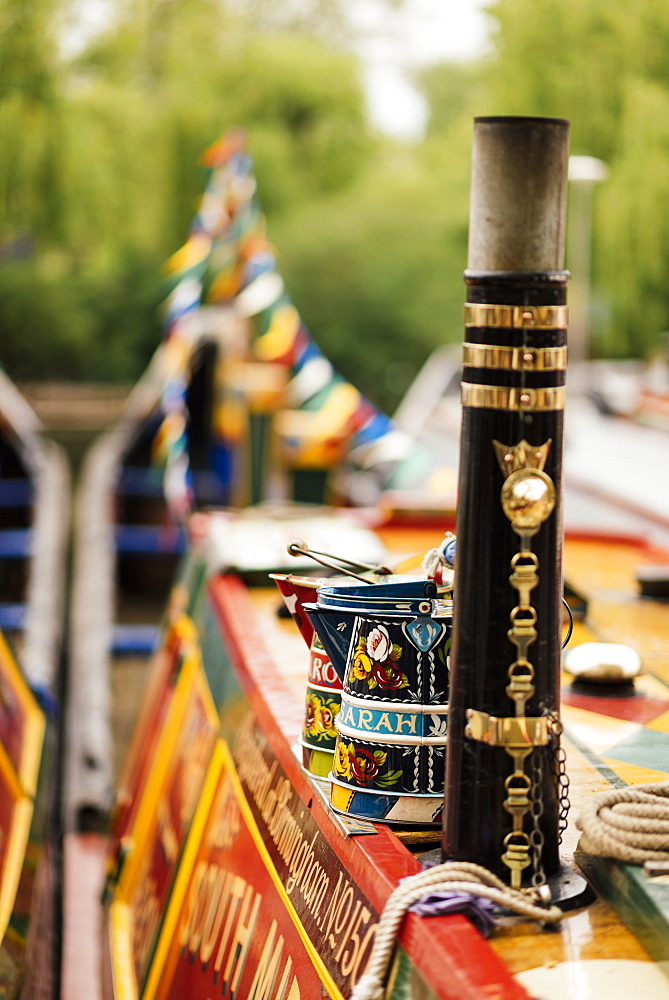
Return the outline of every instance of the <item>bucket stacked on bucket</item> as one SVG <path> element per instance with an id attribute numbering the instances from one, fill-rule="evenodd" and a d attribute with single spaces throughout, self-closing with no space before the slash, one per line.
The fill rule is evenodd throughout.
<path id="1" fill-rule="evenodd" d="M 290 613 L 309 649 L 309 670 L 306 688 L 304 721 L 300 741 L 303 768 L 318 778 L 327 778 L 331 770 L 337 732 L 335 723 L 340 710 L 342 685 L 340 678 L 333 666 L 310 620 L 304 611 L 304 604 L 313 602 L 317 595 L 317 590 L 322 582 L 316 579 L 285 574 L 271 574 Z"/>
<path id="2" fill-rule="evenodd" d="M 439 599 L 434 581 L 404 579 L 365 586 L 320 587 L 317 602 L 303 605 L 342 683 L 341 708 L 336 720 L 337 734 L 331 773 L 331 803 L 336 810 L 366 819 L 411 825 L 438 825 L 441 821 L 448 696 L 448 656 L 451 635 L 452 603 Z"/>

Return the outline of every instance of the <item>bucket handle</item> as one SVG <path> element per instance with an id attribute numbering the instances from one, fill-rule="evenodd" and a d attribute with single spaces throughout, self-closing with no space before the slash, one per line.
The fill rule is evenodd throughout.
<path id="1" fill-rule="evenodd" d="M 368 585 L 374 582 L 346 567 L 354 567 L 359 570 L 370 572 L 380 575 L 391 575 L 393 570 L 381 565 L 372 565 L 359 561 L 354 561 L 338 556 L 312 549 L 303 541 L 298 539 L 290 541 L 286 549 L 291 556 L 306 556 L 311 558 L 319 564 L 352 577 Z"/>

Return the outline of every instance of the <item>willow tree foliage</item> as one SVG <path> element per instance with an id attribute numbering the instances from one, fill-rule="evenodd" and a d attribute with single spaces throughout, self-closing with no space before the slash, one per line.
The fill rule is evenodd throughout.
<path id="1" fill-rule="evenodd" d="M 248 131 L 266 210 L 279 213 L 307 199 L 318 199 L 351 182 L 364 167 L 371 148 L 356 60 L 317 33 L 305 34 L 306 18 L 268 24 L 264 35 L 257 32 L 256 5 L 200 0 L 195 4 L 177 0 L 128 0 L 111 7 L 109 25 L 72 56 L 59 45 L 69 9 L 53 0 L 0 0 L 0 360 L 16 377 L 136 378 L 158 340 L 161 263 L 183 242 L 205 179 L 198 157 L 228 127 L 239 124 Z M 317 4 L 307 5 L 317 27 Z"/>
<path id="2" fill-rule="evenodd" d="M 428 135 L 418 144 L 402 144 L 374 135 L 366 120 L 360 70 L 345 12 L 350 0 L 121 0 L 106 4 L 108 20 L 86 40 L 71 29 L 82 0 L 0 0 L 0 360 L 14 377 L 136 379 L 160 336 L 161 263 L 184 241 L 204 179 L 198 155 L 231 124 L 247 129 L 261 196 L 289 289 L 319 344 L 348 376 L 389 410 L 434 346 L 461 339 L 462 272 L 466 253 L 471 121 L 476 114 L 534 114 L 566 116 L 572 121 L 572 152 L 600 157 L 609 167 L 609 178 L 594 191 L 592 353 L 645 357 L 669 327 L 669 113 L 669 3 L 659 0 L 497 0 L 488 5 L 493 32 L 488 53 L 476 62 L 432 66 L 415 78 L 429 105 Z M 385 0 L 389 11 L 403 0 Z"/>
<path id="3" fill-rule="evenodd" d="M 601 158 L 608 166 L 609 178 L 594 191 L 592 353 L 601 355 L 645 357 L 657 347 L 659 332 L 669 329 L 669 68 L 669 4 L 664 0 L 537 0 L 499 0 L 490 7 L 496 24 L 494 53 L 485 69 L 485 113 L 558 115 L 571 119 L 571 152 Z"/>

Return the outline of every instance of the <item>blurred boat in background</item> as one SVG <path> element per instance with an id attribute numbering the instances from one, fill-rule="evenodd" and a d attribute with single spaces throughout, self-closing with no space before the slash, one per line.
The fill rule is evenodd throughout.
<path id="1" fill-rule="evenodd" d="M 59 709 L 63 679 L 61 675 L 65 605 L 67 542 L 69 527 L 69 472 L 64 454 L 56 444 L 46 439 L 31 407 L 4 373 L 0 373 L 0 991 L 4 997 L 54 997 L 58 995 L 59 935 L 59 817 L 58 813 Z"/>

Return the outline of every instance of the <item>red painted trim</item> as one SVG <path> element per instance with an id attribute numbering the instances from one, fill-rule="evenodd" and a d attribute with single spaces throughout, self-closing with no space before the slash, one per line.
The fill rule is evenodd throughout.
<path id="1" fill-rule="evenodd" d="M 381 527 L 385 528 L 390 526 L 419 528 L 444 532 L 449 531 L 455 531 L 456 518 L 454 512 L 439 513 L 429 509 L 422 511 L 398 509 L 389 509 L 387 519 Z"/>
<path id="2" fill-rule="evenodd" d="M 583 541 L 598 544 L 621 545 L 638 548 L 641 556 L 650 563 L 662 565 L 669 561 L 669 551 L 650 542 L 646 537 L 634 534 L 609 532 L 605 530 L 599 531 L 595 529 L 566 529 L 564 538 L 568 541 Z"/>
<path id="3" fill-rule="evenodd" d="M 372 905 L 380 911 L 400 878 L 418 871 L 417 861 L 385 825 L 378 825 L 378 835 L 344 838 L 303 773 L 291 749 L 302 728 L 302 709 L 281 677 L 265 643 L 244 585 L 236 577 L 222 576 L 210 580 L 209 596 L 242 687 L 263 731 L 280 763 L 293 782 L 297 792 L 308 806 L 323 835 Z M 492 997 L 503 997 L 507 1000 L 527 1000 L 528 995 L 486 941 L 465 917 L 455 916 L 423 919 L 409 913 L 400 935 L 400 942 L 437 996 L 445 1000 L 486 1000 Z"/>
<path id="4" fill-rule="evenodd" d="M 644 536 L 628 533 L 618 532 L 619 533 L 591 528 L 583 529 L 574 528 L 574 529 L 567 528 L 565 531 L 565 539 L 573 541 L 590 541 L 594 543 L 621 545 L 626 545 L 641 548 L 648 548 L 649 544 L 647 540 Z"/>
<path id="5" fill-rule="evenodd" d="M 669 709 L 669 701 L 650 697 L 643 694 L 637 694 L 631 697 L 611 697 L 601 696 L 594 692 L 592 694 L 575 691 L 570 688 L 563 688 L 561 697 L 562 703 L 575 708 L 624 721 L 634 722 L 640 725 L 646 725 Z"/>

